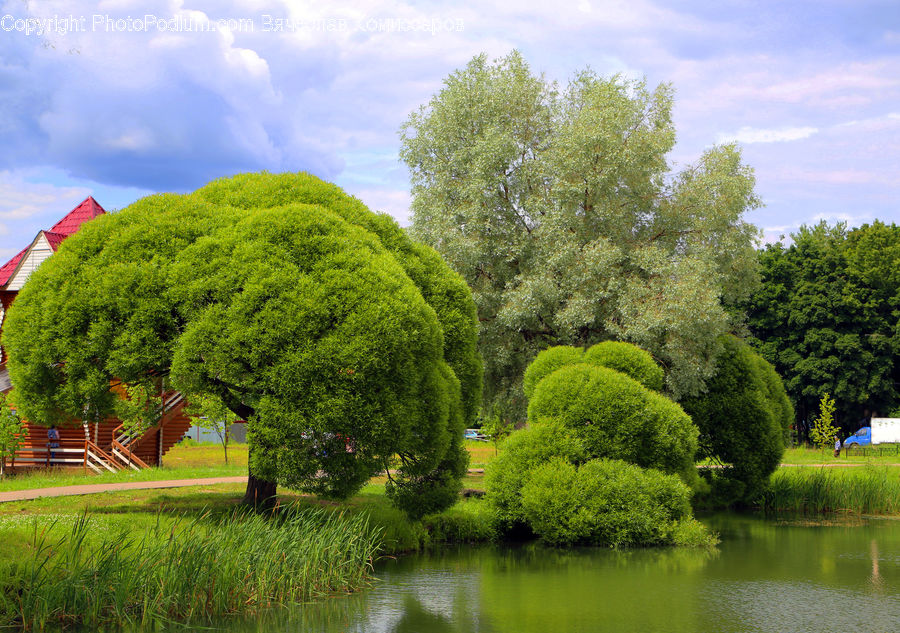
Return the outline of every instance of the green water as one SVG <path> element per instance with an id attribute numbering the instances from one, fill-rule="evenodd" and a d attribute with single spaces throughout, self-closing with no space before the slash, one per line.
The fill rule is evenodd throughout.
<path id="1" fill-rule="evenodd" d="M 601 549 L 553 550 L 537 546 L 448 548 L 429 555 L 408 556 L 378 565 L 377 580 L 369 591 L 304 607 L 292 614 L 272 613 L 251 623 L 232 623 L 235 631 L 282 631 L 415 633 L 484 632 L 537 633 L 602 631 L 621 632 L 833 632 L 900 633 L 900 520 L 877 520 L 814 525 L 728 515 L 707 518 L 705 522 L 720 533 L 723 542 L 712 552 L 672 549 L 644 550 L 618 552 Z"/>

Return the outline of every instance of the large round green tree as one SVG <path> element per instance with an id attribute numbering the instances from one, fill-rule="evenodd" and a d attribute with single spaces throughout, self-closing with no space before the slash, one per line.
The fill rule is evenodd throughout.
<path id="1" fill-rule="evenodd" d="M 780 378 L 770 364 L 763 359 L 746 343 L 734 336 L 722 337 L 724 352 L 720 357 L 717 374 L 709 381 L 707 391 L 699 396 L 684 399 L 681 404 L 700 430 L 699 455 L 719 461 L 723 469 L 710 473 L 717 487 L 716 494 L 722 502 L 751 501 L 765 488 L 770 476 L 778 466 L 785 449 L 794 413 Z"/>
<path id="2" fill-rule="evenodd" d="M 375 214 L 337 188 L 306 174 L 253 174 L 217 181 L 188 196 L 153 196 L 84 227 L 34 274 L 10 311 L 4 342 L 21 412 L 33 421 L 99 420 L 112 412 L 111 379 L 138 382 L 164 375 L 185 394 L 213 395 L 248 422 L 251 447 L 249 501 L 272 496 L 277 483 L 332 496 L 346 496 L 397 455 L 400 463 L 390 489 L 397 503 L 415 514 L 450 504 L 467 464 L 460 438 L 480 399 L 481 368 L 475 345 L 475 307 L 464 283 L 431 249 L 412 243 L 389 217 Z"/>

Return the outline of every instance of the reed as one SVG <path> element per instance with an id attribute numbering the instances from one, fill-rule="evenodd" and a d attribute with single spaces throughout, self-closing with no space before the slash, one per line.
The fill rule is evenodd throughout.
<path id="1" fill-rule="evenodd" d="M 95 627 L 110 624 L 208 621 L 223 615 L 250 612 L 270 606 L 304 602 L 338 592 L 350 592 L 367 584 L 380 543 L 380 532 L 370 527 L 365 515 L 349 517 L 316 509 L 293 507 L 268 517 L 241 511 L 216 519 L 206 515 L 165 524 L 159 520 L 153 528 L 137 536 L 124 532 L 107 539 L 91 534 L 92 520 L 85 514 L 62 537 L 52 538 L 53 530 L 34 526 L 31 544 L 21 561 L 9 562 L 0 573 L 0 613 L 5 624 L 27 629 L 63 626 Z"/>
<path id="2" fill-rule="evenodd" d="M 900 514 L 900 469 L 884 466 L 868 466 L 849 468 L 800 467 L 780 469 L 773 474 L 769 487 L 762 500 L 763 507 L 766 512 L 787 511 L 807 513 L 847 512 L 861 514 Z"/>

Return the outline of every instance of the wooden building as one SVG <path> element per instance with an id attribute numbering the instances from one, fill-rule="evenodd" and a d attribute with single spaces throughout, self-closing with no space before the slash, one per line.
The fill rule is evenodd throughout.
<path id="1" fill-rule="evenodd" d="M 179 392 L 161 390 L 157 424 L 139 436 L 131 436 L 123 430 L 120 419 L 111 418 L 99 424 L 88 424 L 75 420 L 68 424 L 59 426 L 59 447 L 50 449 L 47 427 L 26 422 L 27 435 L 24 444 L 12 459 L 6 461 L 12 468 L 54 466 L 75 466 L 100 472 L 131 468 L 137 469 L 160 464 L 164 454 L 182 438 L 192 422 L 184 413 L 185 401 Z M 68 236 L 78 231 L 83 224 L 106 212 L 92 197 L 88 197 L 48 230 L 40 231 L 30 244 L 0 268 L 0 333 L 4 324 L 6 312 L 32 272 L 54 253 Z M 12 388 L 6 365 L 7 358 L 5 350 L 0 350 L 0 391 L 7 394 Z"/>

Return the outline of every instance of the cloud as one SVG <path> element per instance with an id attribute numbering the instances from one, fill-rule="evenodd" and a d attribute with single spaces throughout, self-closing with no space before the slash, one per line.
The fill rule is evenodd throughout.
<path id="1" fill-rule="evenodd" d="M 406 169 L 395 160 L 398 130 L 408 114 L 439 90 L 445 77 L 481 51 L 493 59 L 519 47 L 534 71 L 562 83 L 586 65 L 601 73 L 647 78 L 650 84 L 671 80 L 677 92 L 674 115 L 679 141 L 673 161 L 690 163 L 713 139 L 741 141 L 746 162 L 756 169 L 759 191 L 770 204 L 763 226 L 778 225 L 818 204 L 815 210 L 866 207 L 876 217 L 898 215 L 895 174 L 900 173 L 897 102 L 900 98 L 900 58 L 884 44 L 896 42 L 897 28 L 876 11 L 841 2 L 822 11 L 771 1 L 760 10 L 754 3 L 731 2 L 718 5 L 650 0 L 618 0 L 554 4 L 543 1 L 415 4 L 408 0 L 349 0 L 339 3 L 264 0 L 105 0 L 99 5 L 83 2 L 0 0 L 0 14 L 79 15 L 108 14 L 112 19 L 149 14 L 215 26 L 219 19 L 251 19 L 254 26 L 199 31 L 50 33 L 40 37 L 0 31 L 0 171 L 48 165 L 80 182 L 161 191 L 189 191 L 215 177 L 248 170 L 306 170 L 337 183 L 405 223 L 409 205 Z M 289 20 L 281 31 L 264 30 L 263 16 Z"/>
<path id="2" fill-rule="evenodd" d="M 719 134 L 717 138 L 717 142 L 722 143 L 732 141 L 748 144 L 782 142 L 799 140 L 807 138 L 818 132 L 818 128 L 812 127 L 785 127 L 774 129 L 756 129 L 748 127 L 742 127 L 736 132 L 729 134 Z"/>
<path id="3" fill-rule="evenodd" d="M 867 222 L 871 222 L 873 218 L 868 214 L 832 213 L 820 213 L 813 216 L 808 222 L 808 224 L 816 224 L 824 220 L 829 224 L 834 224 L 840 222 L 845 223 L 852 227 L 858 226 Z"/>
<path id="4" fill-rule="evenodd" d="M 348 187 L 348 192 L 362 200 L 373 211 L 388 213 L 402 226 L 407 226 L 411 223 L 410 208 L 411 196 L 407 190 L 369 189 L 363 189 L 355 191 Z"/>
<path id="5" fill-rule="evenodd" d="M 90 189 L 79 186 L 58 186 L 47 183 L 36 183 L 29 180 L 30 172 L 8 171 L 0 171 L 0 235 L 11 233 L 13 229 L 27 239 L 41 229 L 47 228 L 64 214 L 73 208 L 90 194 Z M 8 248 L 17 252 L 27 244 L 23 243 L 17 251 L 14 246 Z"/>

